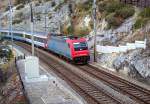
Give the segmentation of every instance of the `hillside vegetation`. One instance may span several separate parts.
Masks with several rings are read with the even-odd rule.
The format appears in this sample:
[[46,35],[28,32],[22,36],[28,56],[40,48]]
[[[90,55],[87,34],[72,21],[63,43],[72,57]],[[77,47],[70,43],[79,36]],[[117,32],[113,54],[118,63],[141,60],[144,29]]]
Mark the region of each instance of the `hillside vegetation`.
[[142,27],[143,27],[150,22],[150,8],[146,8],[142,10],[141,11],[138,16],[135,24],[134,23],[134,28],[137,29],[141,28]]
[[108,28],[116,28],[121,25],[124,21],[126,19],[134,15],[135,11],[133,6],[124,4],[119,2],[118,0],[106,0],[106,1],[104,0],[103,2],[99,3],[99,10],[102,14],[105,19],[106,17],[106,21],[107,21],[109,25],[108,24]]
[[[45,29],[43,28],[44,24],[45,14],[43,14],[43,10],[44,12],[46,7],[46,9],[48,18],[47,20],[47,24],[49,28],[47,28],[47,31],[52,32],[56,31],[57,32],[60,28],[60,32],[66,34],[73,34],[77,35],[82,36],[89,34],[93,29],[93,15],[92,17],[93,10],[92,6],[93,4],[93,0],[65,0],[32,0],[34,16],[36,24],[36,31],[44,31]],[[125,21],[127,19],[131,17],[136,13],[135,8],[134,6],[125,4],[119,2],[119,0],[97,0],[96,5],[97,3],[97,28],[101,28],[100,24],[101,20],[105,19],[107,23],[107,28],[104,29],[115,29],[122,25]],[[30,15],[29,8],[26,8],[28,6],[29,7],[28,2],[27,0],[14,0],[13,4],[16,6],[16,11],[13,19],[13,23],[14,27],[19,27],[24,28],[27,30],[31,29],[29,27],[28,29]],[[145,8],[147,9],[139,9],[140,13],[138,14],[137,19],[133,27],[133,28],[138,29],[144,26],[149,21],[150,17],[150,8]],[[8,27],[7,23],[3,23],[4,25]],[[7,5],[5,10],[9,10],[8,9]],[[53,13],[49,12],[51,11],[55,13]],[[7,20],[5,17],[5,21]],[[54,22],[55,26],[53,24]],[[29,12],[24,12],[27,11]]]

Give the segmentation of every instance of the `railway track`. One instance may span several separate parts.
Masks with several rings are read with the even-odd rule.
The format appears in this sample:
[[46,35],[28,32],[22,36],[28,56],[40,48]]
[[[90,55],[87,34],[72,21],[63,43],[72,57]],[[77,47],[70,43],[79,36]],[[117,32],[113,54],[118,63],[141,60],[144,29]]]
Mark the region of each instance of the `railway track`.
[[63,66],[58,64],[59,63],[55,62],[52,60],[48,62],[49,61],[45,60],[43,61],[48,64],[54,72],[66,81],[75,89],[76,89],[81,96],[85,96],[84,97],[89,104],[122,104],[120,103],[122,102],[117,99],[109,95],[98,88],[94,85],[83,78],[82,77],[67,69]]
[[[66,81],[73,89],[77,91],[78,94],[79,92],[79,95],[83,97],[88,103],[89,104],[122,104],[124,103],[120,101],[116,98],[115,98],[112,96],[103,91],[99,88],[90,82],[89,82],[85,79],[81,77],[83,76],[78,75],[70,70],[66,68],[62,65],[60,64],[56,61],[52,59],[47,55],[49,54],[45,54],[40,50],[38,51],[39,57],[40,59],[50,67],[50,69],[52,69],[58,76]],[[17,41],[17,45],[19,45],[30,52],[30,48],[31,48],[30,46],[23,43],[18,43]]]
[[[105,92],[101,89],[86,79],[63,66],[57,62],[51,59],[50,58],[48,55],[49,54],[45,54],[46,52],[41,51],[43,50],[38,50],[38,52],[36,53],[43,62],[49,65],[49,66],[57,75],[63,79],[75,90],[90,104],[125,104],[125,102],[123,102],[113,96],[112,96]],[[112,74],[107,73],[93,67],[88,65],[83,65],[85,66],[79,66],[79,69],[83,71],[93,77],[103,82],[107,85],[111,87],[117,91],[122,93],[128,96],[136,101],[140,104],[150,104],[150,99],[149,101],[150,96],[150,92],[147,90],[143,89],[138,86],[136,86],[133,84],[122,79],[119,79],[119,77],[111,75]],[[32,48],[28,45],[23,43],[17,42],[17,45],[19,45],[26,49],[26,50],[30,51],[30,48]],[[48,60],[48,56],[49,58]]]
[[142,104],[150,104],[150,91],[134,84],[127,81],[111,74],[99,69],[94,67],[90,65],[86,65],[82,66],[79,66],[80,70],[81,70],[93,77],[103,82],[104,83],[117,91],[122,93],[128,96],[132,99],[133,99],[139,103]]

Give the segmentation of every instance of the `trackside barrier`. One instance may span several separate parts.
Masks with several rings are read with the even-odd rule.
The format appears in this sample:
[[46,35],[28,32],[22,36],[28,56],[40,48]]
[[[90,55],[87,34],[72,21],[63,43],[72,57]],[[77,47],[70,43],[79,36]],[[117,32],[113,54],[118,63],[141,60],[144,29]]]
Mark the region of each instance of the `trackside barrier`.
[[145,49],[146,47],[146,39],[143,41],[135,41],[135,43],[127,43],[126,46],[123,46],[119,45],[119,47],[111,46],[103,46],[97,45],[97,52],[100,53],[114,53],[127,52],[129,50],[131,50],[141,48]]
[[25,59],[25,55],[23,56],[21,56],[15,57],[15,62],[17,73],[19,76],[20,81],[22,86],[22,90],[25,97],[26,102],[27,104],[31,104],[30,100],[29,99],[26,91],[24,87],[25,86],[23,82],[20,74],[19,69],[17,65],[17,61],[23,59]]

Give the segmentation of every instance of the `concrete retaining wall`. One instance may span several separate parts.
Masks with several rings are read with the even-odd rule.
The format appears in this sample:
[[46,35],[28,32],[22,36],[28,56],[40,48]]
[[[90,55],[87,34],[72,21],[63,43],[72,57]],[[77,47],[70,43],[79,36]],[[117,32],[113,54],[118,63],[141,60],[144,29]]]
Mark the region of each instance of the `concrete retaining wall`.
[[114,53],[127,52],[129,50],[141,48],[145,49],[146,47],[146,39],[143,41],[135,41],[135,43],[127,43],[126,46],[122,46],[120,45],[119,47],[111,46],[103,46],[97,45],[97,52],[100,53]]

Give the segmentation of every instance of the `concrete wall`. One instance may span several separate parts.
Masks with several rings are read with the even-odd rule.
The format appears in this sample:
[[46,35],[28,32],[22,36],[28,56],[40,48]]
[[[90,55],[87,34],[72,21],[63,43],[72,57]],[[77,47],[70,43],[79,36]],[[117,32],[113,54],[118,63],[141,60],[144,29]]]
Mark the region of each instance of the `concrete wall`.
[[116,46],[103,46],[97,45],[97,52],[100,53],[114,53],[127,52],[129,50],[141,48],[145,49],[146,47],[146,39],[143,41],[135,41],[135,43],[128,43],[124,46],[114,47]]

